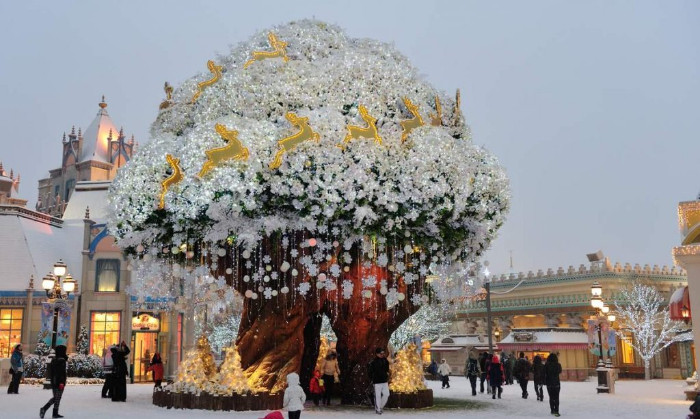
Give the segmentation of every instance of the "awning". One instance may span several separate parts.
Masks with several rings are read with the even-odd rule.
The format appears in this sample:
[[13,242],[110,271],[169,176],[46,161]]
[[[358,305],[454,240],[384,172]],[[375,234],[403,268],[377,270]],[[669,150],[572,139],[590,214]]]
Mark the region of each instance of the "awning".
[[429,351],[438,351],[443,352],[454,351],[458,351],[463,350],[466,348],[464,347],[433,347],[429,348]]
[[[688,286],[684,286],[676,290],[672,295],[669,301],[669,307],[670,315],[671,319],[676,320],[684,321],[688,320],[691,316],[691,308],[690,304]],[[684,307],[686,310],[686,316],[684,316]]]

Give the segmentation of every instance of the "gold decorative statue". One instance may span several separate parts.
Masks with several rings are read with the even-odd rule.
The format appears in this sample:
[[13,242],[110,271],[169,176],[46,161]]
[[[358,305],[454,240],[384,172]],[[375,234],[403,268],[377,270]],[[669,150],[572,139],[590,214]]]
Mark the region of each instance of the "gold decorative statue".
[[304,141],[314,141],[318,142],[320,139],[320,135],[312,130],[308,123],[309,117],[300,117],[292,112],[287,112],[285,116],[286,118],[291,124],[300,129],[297,133],[278,141],[279,148],[273,160],[269,165],[270,169],[275,169],[279,168],[282,162],[283,155],[291,151]]
[[200,178],[204,176],[215,167],[222,162],[232,159],[241,160],[247,160],[249,156],[249,151],[238,138],[238,130],[228,130],[224,125],[216,123],[215,128],[216,132],[228,143],[224,146],[210,149],[205,151],[207,158],[198,175]]
[[172,104],[172,97],[173,87],[166,81],[164,85],[164,90],[166,94],[166,99],[160,104],[159,109],[162,110],[167,108],[171,106]]
[[436,114],[428,114],[431,119],[431,125],[434,126],[441,126],[442,124],[442,112],[440,100],[438,95],[435,95],[435,100]]
[[403,129],[401,139],[402,142],[406,142],[405,141],[412,130],[419,127],[425,125],[418,111],[418,106],[412,103],[413,102],[409,99],[404,96],[403,101],[409,112],[413,115],[413,118],[406,120],[399,121]]
[[252,53],[253,57],[245,63],[243,67],[244,69],[251,65],[253,62],[262,60],[264,59],[281,57],[285,63],[289,61],[286,51],[287,43],[278,39],[274,33],[270,32],[268,35],[268,40],[270,47],[274,50],[270,51],[253,51]]
[[207,61],[207,66],[209,70],[213,75],[211,79],[198,83],[197,90],[193,96],[191,103],[194,103],[202,93],[202,89],[211,85],[218,81],[221,78],[223,66],[217,65],[211,60]]
[[181,169],[179,165],[180,160],[174,157],[170,154],[166,154],[166,160],[173,170],[173,173],[167,178],[161,182],[162,189],[160,195],[160,199],[158,208],[163,209],[165,205],[165,195],[170,187],[182,181],[184,177]]
[[362,138],[373,139],[380,145],[382,144],[382,139],[379,135],[376,125],[377,120],[369,114],[365,106],[360,104],[358,108],[361,118],[367,123],[367,127],[349,125],[346,127],[348,132],[343,141],[342,148],[353,139],[358,139]]

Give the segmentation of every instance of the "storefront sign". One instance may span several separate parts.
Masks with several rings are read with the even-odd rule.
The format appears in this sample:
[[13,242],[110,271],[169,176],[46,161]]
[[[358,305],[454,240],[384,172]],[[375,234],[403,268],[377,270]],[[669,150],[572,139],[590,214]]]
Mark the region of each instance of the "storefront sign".
[[160,331],[160,320],[156,317],[154,317],[148,314],[141,314],[132,318],[132,331]]

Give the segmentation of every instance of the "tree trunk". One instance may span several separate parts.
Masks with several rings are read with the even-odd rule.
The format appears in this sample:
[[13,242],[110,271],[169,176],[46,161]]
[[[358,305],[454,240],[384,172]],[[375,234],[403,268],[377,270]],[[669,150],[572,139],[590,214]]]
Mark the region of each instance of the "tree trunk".
[[410,295],[405,284],[397,284],[399,291],[405,293],[406,298],[391,309],[387,309],[385,296],[380,294],[379,281],[387,278],[387,270],[374,266],[364,270],[364,275],[376,275],[377,284],[370,299],[362,296],[363,286],[360,268],[352,270],[343,277],[353,282],[353,293],[350,299],[343,299],[340,290],[335,293],[327,293],[324,305],[324,311],[328,316],[338,339],[336,348],[341,372],[342,394],[342,404],[359,404],[364,401],[367,390],[371,384],[368,372],[368,364],[374,357],[376,348],[387,348],[390,336],[405,320],[419,308],[410,302]]
[[651,378],[651,373],[650,360],[648,359],[644,359],[645,375],[645,380],[650,380]]

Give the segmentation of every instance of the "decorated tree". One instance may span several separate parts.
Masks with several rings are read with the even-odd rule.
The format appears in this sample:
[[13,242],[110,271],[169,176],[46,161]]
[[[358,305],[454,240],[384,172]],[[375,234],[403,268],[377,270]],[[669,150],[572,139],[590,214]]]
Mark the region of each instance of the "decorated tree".
[[241,366],[241,359],[235,344],[225,348],[225,359],[221,366],[217,375],[215,376],[214,381],[218,383],[219,389],[219,394],[229,395],[233,393],[244,394],[252,390],[247,378]]
[[655,287],[637,282],[629,288],[623,288],[615,302],[617,319],[620,323],[620,327],[617,333],[621,337],[625,337],[625,332],[629,331],[633,333],[632,346],[643,360],[645,368],[645,379],[651,379],[650,362],[656,354],[679,339],[679,333],[686,329],[685,324],[671,319],[668,305],[664,305],[664,298]]
[[85,325],[81,326],[79,334],[77,339],[76,350],[77,354],[87,355],[89,352],[89,338],[87,328]]
[[460,109],[459,94],[453,100],[427,83],[409,61],[391,46],[371,40],[349,38],[339,28],[318,21],[304,20],[272,28],[233,48],[230,53],[208,62],[208,73],[194,77],[168,93],[151,131],[152,139],[117,176],[110,191],[111,232],[131,258],[134,272],[130,291],[141,304],[154,295],[169,297],[175,307],[233,301],[233,288],[246,298],[236,343],[245,373],[273,392],[284,388],[286,374],[298,370],[306,383],[318,357],[322,319],[327,316],[335,334],[346,403],[361,399],[368,383],[366,368],[375,347],[386,346],[392,333],[424,304],[442,301],[429,291],[440,282],[464,275],[468,263],[483,253],[505,219],[509,198],[507,177],[493,156],[473,144]]
[[437,305],[424,305],[415,313],[397,328],[391,336],[390,341],[394,348],[400,349],[413,342],[416,336],[422,341],[432,341],[436,339],[447,332],[451,323],[448,318],[447,313],[443,306]]
[[201,336],[197,341],[196,348],[188,351],[179,366],[177,376],[172,386],[171,390],[175,392],[198,393],[205,391],[216,395],[218,388],[215,380],[217,371],[211,352],[211,348],[209,344],[208,340],[205,336]]
[[420,390],[426,389],[424,378],[424,374],[422,366],[422,361],[416,346],[409,343],[406,347],[398,351],[395,361],[390,366],[391,377],[389,385],[390,391],[402,393],[414,393]]

